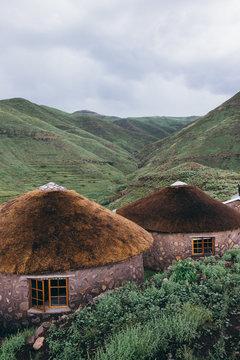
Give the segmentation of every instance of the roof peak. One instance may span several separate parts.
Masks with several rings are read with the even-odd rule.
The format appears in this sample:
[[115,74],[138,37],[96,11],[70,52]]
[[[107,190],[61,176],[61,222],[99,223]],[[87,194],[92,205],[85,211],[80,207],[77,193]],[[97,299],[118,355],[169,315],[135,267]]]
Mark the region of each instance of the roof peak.
[[181,181],[177,181],[172,184],[169,186],[184,186],[189,184],[186,183]]
[[38,189],[42,191],[64,191],[68,190],[66,188],[59,185],[53,182],[50,182],[46,184],[39,187]]

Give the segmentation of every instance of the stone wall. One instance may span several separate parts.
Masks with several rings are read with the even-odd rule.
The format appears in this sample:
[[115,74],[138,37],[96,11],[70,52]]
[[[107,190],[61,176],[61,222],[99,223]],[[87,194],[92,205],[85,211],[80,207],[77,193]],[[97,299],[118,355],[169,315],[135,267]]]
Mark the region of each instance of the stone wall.
[[[19,329],[31,325],[35,325],[43,321],[61,316],[66,312],[77,310],[78,306],[85,305],[93,300],[92,299],[101,293],[118,287],[127,281],[134,281],[141,284],[144,278],[143,259],[141,254],[125,261],[119,263],[93,268],[54,274],[54,276],[69,277],[69,308],[63,308],[60,314],[53,310],[53,313],[45,312],[45,313],[35,310],[29,310],[29,279],[34,276],[21,276],[0,274],[0,334],[2,329],[8,330]],[[43,276],[37,275],[33,278],[38,278],[45,279],[49,277],[53,277],[53,274],[45,274]]]
[[192,237],[215,237],[215,255],[222,255],[227,249],[236,248],[240,247],[240,229],[237,230],[223,232],[211,233],[187,233],[189,234],[175,233],[169,234],[163,233],[151,232],[154,239],[154,243],[150,249],[144,253],[143,258],[144,267],[157,270],[161,270],[166,268],[177,260],[186,258],[192,256],[192,258],[200,257],[192,254]]

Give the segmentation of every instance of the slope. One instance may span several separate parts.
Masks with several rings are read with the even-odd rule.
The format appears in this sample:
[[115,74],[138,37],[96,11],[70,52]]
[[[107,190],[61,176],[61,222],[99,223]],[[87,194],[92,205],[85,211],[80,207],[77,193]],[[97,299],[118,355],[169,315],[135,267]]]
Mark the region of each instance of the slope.
[[70,189],[74,189],[80,192],[84,189],[86,195],[95,198],[97,195],[100,200],[115,193],[120,183],[125,182],[125,174],[135,170],[134,160],[127,151],[112,143],[85,131],[73,124],[70,115],[55,111],[54,115],[51,110],[41,107],[23,99],[14,99],[0,102],[0,159],[1,163],[0,176],[0,198],[1,202],[49,181],[53,180],[63,184]]
[[140,155],[142,160],[141,166],[145,166],[144,173],[148,172],[149,169],[161,167],[162,168],[169,168],[188,161],[197,162],[208,166],[239,171],[240,166],[240,92],[206,115],[180,130],[169,137],[154,143],[144,149]]
[[[104,203],[106,199],[114,195],[126,185],[126,175],[132,173],[136,170],[137,154],[146,145],[159,139],[161,130],[153,136],[151,127],[147,126],[140,131],[136,128],[128,130],[114,123],[117,117],[111,117],[111,122],[107,116],[87,111],[82,111],[71,114],[50,107],[37,105],[27,100],[19,98],[0,101],[0,159],[1,163],[0,176],[0,202],[4,202],[18,195],[50,181],[58,182],[68,188],[73,189],[99,202]],[[181,118],[178,123],[181,125]]]

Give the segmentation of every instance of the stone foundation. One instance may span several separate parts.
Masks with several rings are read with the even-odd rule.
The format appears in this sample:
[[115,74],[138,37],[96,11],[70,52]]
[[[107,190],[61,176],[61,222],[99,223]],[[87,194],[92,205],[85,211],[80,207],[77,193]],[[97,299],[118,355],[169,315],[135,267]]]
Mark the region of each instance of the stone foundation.
[[83,269],[61,273],[39,275],[33,276],[21,276],[0,274],[0,333],[2,328],[10,330],[23,328],[31,325],[35,325],[43,321],[59,317],[59,312],[53,309],[53,313],[37,311],[38,310],[29,310],[29,300],[30,302],[29,286],[30,278],[35,278],[44,279],[55,276],[68,277],[69,281],[69,308],[61,308],[60,313],[61,317],[64,313],[76,310],[81,305],[85,305],[93,300],[92,299],[101,293],[118,287],[127,281],[133,281],[141,284],[144,278],[143,260],[142,254],[122,262],[95,268]]
[[192,258],[200,257],[197,255],[192,255],[192,238],[197,237],[215,237],[215,255],[222,255],[227,249],[236,248],[240,248],[240,229],[236,230],[223,232],[211,233],[189,233],[185,234],[181,233],[176,233],[168,234],[164,233],[150,232],[154,238],[154,242],[151,248],[144,253],[143,258],[144,267],[156,270],[162,270],[166,268],[177,260],[186,258],[192,256]]

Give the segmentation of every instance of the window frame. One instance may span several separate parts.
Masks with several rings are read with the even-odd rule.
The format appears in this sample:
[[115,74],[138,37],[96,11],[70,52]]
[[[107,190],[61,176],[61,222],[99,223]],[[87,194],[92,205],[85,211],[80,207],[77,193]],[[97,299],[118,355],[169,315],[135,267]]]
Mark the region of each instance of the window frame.
[[[30,298],[29,296],[30,304],[30,309],[39,310],[37,311],[45,312],[47,307],[49,309],[56,308],[60,309],[63,308],[68,308],[69,306],[69,278],[67,277],[50,277],[42,278],[36,277],[31,277],[30,279],[29,277],[30,283],[29,282]],[[52,296],[58,299],[58,305],[52,305],[52,302],[51,289],[58,289],[58,295],[56,296]],[[47,306],[45,303],[45,294],[44,281],[47,281],[48,291],[48,295],[49,303]],[[38,301],[41,300],[43,301],[43,308],[41,308],[35,305],[33,305],[33,299],[35,299],[38,306]],[[66,289],[65,295],[61,296],[60,294],[59,296],[59,289],[62,288]],[[66,298],[66,304],[59,304],[59,299],[62,298]],[[58,284],[57,286],[51,286],[51,280],[57,280]],[[59,286],[59,281],[61,280],[65,280],[65,286]],[[42,289],[38,289],[37,284],[41,282]],[[32,286],[32,282],[36,280],[36,288]],[[39,299],[38,294],[39,296],[39,292],[42,292],[42,299]],[[33,290],[37,291],[36,292],[36,297],[33,297]]]
[[[205,236],[201,237],[193,237],[192,240],[192,256],[210,256],[215,254],[215,237],[209,236]],[[206,243],[203,241],[206,240],[208,241],[207,244],[212,244],[211,245],[211,247],[212,251],[207,253],[204,252],[204,246]],[[195,242],[196,241],[201,242],[201,246],[196,248],[201,249],[201,252],[194,252],[195,248],[194,246]]]

